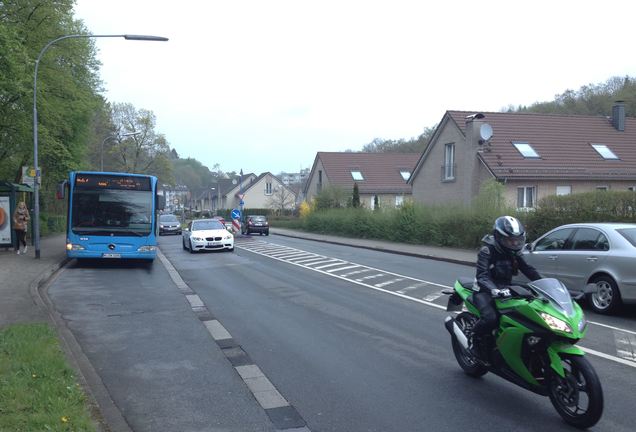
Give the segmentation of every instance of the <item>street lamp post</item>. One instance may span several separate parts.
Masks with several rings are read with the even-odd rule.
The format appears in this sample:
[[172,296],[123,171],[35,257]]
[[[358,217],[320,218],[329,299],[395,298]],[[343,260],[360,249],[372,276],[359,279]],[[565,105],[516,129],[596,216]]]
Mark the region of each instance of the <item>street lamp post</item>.
[[72,38],[89,38],[112,37],[121,37],[127,40],[156,41],[168,41],[168,38],[156,36],[144,35],[131,35],[127,34],[119,35],[101,35],[79,34],[73,34],[59,37],[48,42],[40,52],[35,62],[34,77],[33,106],[33,129],[34,151],[34,166],[35,170],[34,193],[34,219],[33,223],[34,231],[34,236],[35,258],[40,259],[40,248],[39,197],[39,186],[41,174],[38,162],[38,137],[37,98],[37,79],[39,63],[43,55],[50,46],[59,41]]
[[116,135],[112,135],[108,136],[102,141],[100,149],[100,171],[104,172],[103,155],[103,151],[104,145],[108,140],[113,139],[121,140],[121,138],[125,137],[138,135],[142,133],[143,132],[138,131],[137,132],[125,133],[126,134]]

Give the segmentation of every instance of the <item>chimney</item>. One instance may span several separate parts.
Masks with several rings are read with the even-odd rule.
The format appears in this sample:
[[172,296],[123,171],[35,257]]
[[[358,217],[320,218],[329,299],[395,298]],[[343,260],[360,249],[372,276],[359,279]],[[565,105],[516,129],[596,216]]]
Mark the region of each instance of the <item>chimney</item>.
[[612,125],[619,131],[623,132],[625,129],[625,106],[624,101],[616,101],[612,108]]

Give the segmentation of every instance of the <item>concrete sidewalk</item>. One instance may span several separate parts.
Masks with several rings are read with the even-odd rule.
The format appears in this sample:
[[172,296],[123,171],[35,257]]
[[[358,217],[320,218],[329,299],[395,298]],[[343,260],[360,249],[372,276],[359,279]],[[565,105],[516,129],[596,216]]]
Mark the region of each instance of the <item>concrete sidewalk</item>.
[[13,324],[20,323],[45,322],[49,320],[49,315],[45,305],[40,302],[36,290],[47,281],[53,273],[63,266],[66,261],[65,240],[65,235],[54,235],[41,238],[40,246],[40,259],[34,259],[34,247],[29,244],[27,254],[17,255],[13,248],[7,249],[0,249],[0,301],[0,328]]

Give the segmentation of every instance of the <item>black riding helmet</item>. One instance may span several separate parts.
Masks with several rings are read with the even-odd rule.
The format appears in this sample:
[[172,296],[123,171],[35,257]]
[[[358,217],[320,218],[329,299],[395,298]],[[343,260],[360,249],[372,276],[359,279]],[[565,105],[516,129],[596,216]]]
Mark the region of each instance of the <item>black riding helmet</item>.
[[519,252],[524,247],[526,240],[526,235],[524,227],[518,219],[510,216],[501,216],[495,220],[493,231],[495,241],[500,248],[505,252],[514,253]]

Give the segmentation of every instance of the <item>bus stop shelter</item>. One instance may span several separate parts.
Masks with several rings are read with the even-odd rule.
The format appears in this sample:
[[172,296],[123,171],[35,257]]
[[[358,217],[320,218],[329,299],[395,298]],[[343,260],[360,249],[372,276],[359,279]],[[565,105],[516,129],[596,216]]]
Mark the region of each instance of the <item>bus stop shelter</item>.
[[13,227],[13,213],[18,202],[24,201],[29,209],[32,209],[33,193],[33,188],[29,186],[21,184],[17,184],[4,181],[0,181],[0,247],[12,247],[15,241]]

